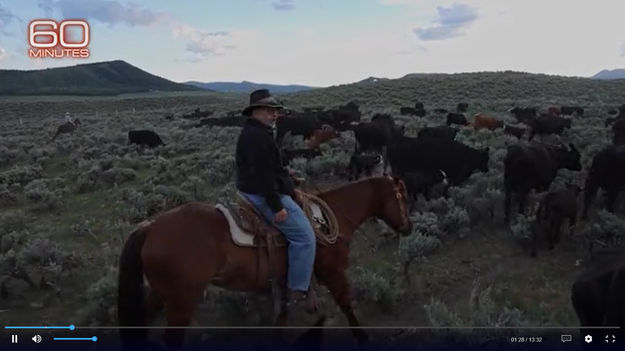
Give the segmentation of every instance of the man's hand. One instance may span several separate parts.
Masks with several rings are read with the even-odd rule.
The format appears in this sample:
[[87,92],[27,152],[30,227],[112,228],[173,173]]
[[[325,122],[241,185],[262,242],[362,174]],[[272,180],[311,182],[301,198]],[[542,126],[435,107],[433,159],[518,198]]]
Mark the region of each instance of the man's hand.
[[288,216],[287,210],[283,208],[283,209],[276,213],[273,220],[276,223],[280,223],[286,220]]
[[294,192],[295,196],[294,201],[299,204],[301,205],[303,202],[302,192],[299,190],[295,189]]

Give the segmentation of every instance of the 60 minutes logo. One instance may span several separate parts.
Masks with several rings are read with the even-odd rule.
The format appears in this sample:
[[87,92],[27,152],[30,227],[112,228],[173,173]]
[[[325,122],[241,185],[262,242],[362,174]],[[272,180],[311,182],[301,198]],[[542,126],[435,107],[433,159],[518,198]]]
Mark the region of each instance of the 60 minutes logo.
[[[78,19],[74,19],[64,20],[60,22],[50,19],[37,19],[31,21],[28,26],[28,42],[30,47],[28,51],[29,58],[88,58],[90,53],[88,48],[90,37],[90,27],[87,21]],[[82,39],[79,41],[69,41],[67,37],[67,29],[72,27],[79,28],[82,34]]]

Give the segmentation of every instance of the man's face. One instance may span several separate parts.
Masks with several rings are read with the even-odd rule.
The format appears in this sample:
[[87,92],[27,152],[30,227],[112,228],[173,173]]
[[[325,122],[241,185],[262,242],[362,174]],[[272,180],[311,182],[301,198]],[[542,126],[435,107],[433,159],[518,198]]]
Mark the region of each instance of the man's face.
[[278,109],[270,107],[264,107],[260,108],[257,108],[253,110],[252,116],[259,121],[264,124],[268,126],[273,127],[279,115],[278,113]]

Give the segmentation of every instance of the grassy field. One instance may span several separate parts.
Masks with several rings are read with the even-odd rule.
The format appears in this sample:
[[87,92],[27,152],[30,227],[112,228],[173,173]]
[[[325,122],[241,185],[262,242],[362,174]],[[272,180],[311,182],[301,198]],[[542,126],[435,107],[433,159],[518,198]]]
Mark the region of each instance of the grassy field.
[[[228,202],[233,200],[234,146],[240,128],[189,128],[194,122],[180,118],[196,108],[214,110],[216,116],[245,107],[247,95],[208,93],[162,93],[107,97],[5,97],[0,99],[0,317],[2,324],[37,324],[115,325],[117,259],[123,242],[135,224],[151,215],[189,201]],[[503,161],[506,146],[518,142],[501,131],[477,131],[463,127],[456,139],[474,147],[490,147],[490,172],[475,174],[463,186],[451,190],[449,199],[420,200],[411,216],[415,229],[413,236],[393,240],[381,235],[389,229],[373,220],[361,226],[352,246],[350,278],[353,283],[356,312],[365,325],[578,325],[570,300],[570,286],[587,256],[592,239],[614,229],[625,235],[622,205],[615,216],[601,212],[602,200],[597,201],[589,221],[580,221],[574,237],[568,237],[551,253],[543,245],[536,258],[529,257],[522,244],[528,230],[525,216],[517,217],[511,228],[503,225]],[[605,81],[504,72],[451,75],[428,75],[398,80],[340,86],[280,96],[289,107],[334,106],[356,100],[366,120],[376,113],[392,113],[412,136],[422,127],[442,124],[444,117],[430,113],[424,118],[398,116],[399,107],[422,101],[430,112],[437,107],[451,109],[460,101],[469,103],[469,116],[481,111],[514,124],[514,118],[505,111],[514,106],[582,105],[586,110],[585,117],[573,117],[573,127],[561,136],[537,137],[547,143],[574,143],[582,153],[583,172],[561,171],[551,188],[561,188],[566,181],[580,182],[595,153],[610,142],[611,132],[602,125],[610,107],[625,103],[625,81]],[[195,325],[233,325],[266,324],[266,312],[255,307],[267,298],[210,289],[196,314]],[[339,176],[355,145],[350,131],[323,147],[324,156],[310,161],[295,160],[291,166],[307,174],[309,185],[321,187],[347,182]],[[127,131],[133,129],[154,129],[168,145],[151,150],[127,144]],[[75,133],[51,140],[66,111],[84,122]],[[325,293],[323,307],[331,325],[346,325],[346,320]],[[297,315],[294,323],[308,324],[311,318]],[[406,275],[403,268],[408,261],[412,262]]]

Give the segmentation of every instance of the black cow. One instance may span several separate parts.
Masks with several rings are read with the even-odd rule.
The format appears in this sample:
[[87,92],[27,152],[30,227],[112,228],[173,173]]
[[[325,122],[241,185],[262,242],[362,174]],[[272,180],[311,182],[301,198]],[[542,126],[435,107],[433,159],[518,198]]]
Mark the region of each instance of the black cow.
[[151,148],[161,145],[165,145],[161,139],[158,134],[153,131],[147,130],[134,130],[128,132],[129,144],[147,145]]
[[510,135],[517,137],[519,139],[521,139],[523,136],[526,130],[525,128],[506,125],[504,128],[504,133]]
[[531,125],[531,122],[536,118],[537,112],[536,108],[527,108],[529,107],[522,108],[518,107],[514,107],[507,112],[509,112],[515,116],[515,117],[519,122]]
[[464,125],[468,125],[469,123],[465,115],[461,113],[448,113],[446,117],[446,125],[449,126],[452,124]]
[[357,140],[356,152],[361,152],[369,150],[375,150],[381,153],[383,152],[383,148],[389,145],[403,135],[403,128],[396,125],[393,119],[390,115],[381,114],[377,114],[372,117],[371,122],[367,123],[360,123],[350,128],[354,131],[356,142]]
[[606,119],[605,123],[605,127],[607,127],[612,124],[621,119],[625,119],[625,104],[624,104],[619,107],[609,110],[608,113],[611,116]]
[[186,119],[199,119],[199,118],[211,116],[214,112],[212,111],[206,110],[208,111],[201,111],[200,108],[196,108],[193,113],[189,114],[183,114],[182,117]]
[[424,117],[427,113],[427,112],[424,107],[424,104],[421,102],[416,102],[415,104],[415,108],[416,112],[415,115],[419,117]]
[[576,279],[571,290],[571,302],[579,319],[581,328],[580,335],[592,335],[596,338],[604,338],[604,331],[587,329],[583,327],[617,326],[621,329],[606,334],[615,334],[618,339],[622,338],[625,334],[625,248],[605,248],[594,251],[583,272]]
[[618,119],[617,117],[609,117],[605,120],[604,125],[604,127],[607,127],[615,123]]
[[278,118],[276,124],[276,142],[280,145],[285,135],[290,131],[293,136],[300,135],[306,140],[312,136],[315,130],[322,128],[322,123],[314,114],[294,114],[292,115]]
[[625,144],[625,117],[624,117],[617,119],[614,123],[612,127],[613,135],[613,143],[614,145],[618,145]]
[[409,211],[412,212],[414,204],[419,194],[422,194],[427,201],[429,201],[429,192],[432,187],[438,184],[447,184],[447,176],[445,172],[439,169],[440,170],[418,170],[405,173],[403,178],[408,194],[411,199],[411,203]]
[[317,118],[324,124],[328,124],[338,131],[345,131],[350,129],[350,125],[360,121],[361,117],[361,113],[357,104],[353,100],[347,104],[334,109],[320,112],[316,114]]
[[625,104],[622,104],[621,106],[617,108],[618,110],[618,115],[615,117],[620,118],[625,118]]
[[228,116],[224,117],[212,118],[201,119],[199,123],[193,127],[202,127],[206,126],[210,127],[217,126],[221,127],[232,126],[242,126],[245,121],[246,117],[242,116]]
[[303,110],[304,113],[317,113],[323,111],[325,108],[322,106],[315,106],[311,107],[304,107]]
[[376,124],[372,123],[362,122],[352,127],[355,136],[356,142],[355,152],[359,153],[364,151],[373,150],[377,151],[381,153],[388,142],[387,137],[381,129]]
[[418,133],[418,139],[434,138],[436,139],[447,140],[454,141],[458,131],[458,130],[454,128],[446,126],[438,126],[436,127],[425,127],[421,129]]
[[584,115],[584,110],[582,107],[576,106],[561,106],[560,111],[562,115],[571,115],[575,114],[580,117]]
[[606,194],[606,204],[608,211],[613,212],[614,208],[614,204],[619,191],[625,187],[625,145],[610,145],[599,152],[594,156],[585,184],[583,218],[587,218],[589,208],[600,187]]
[[321,156],[322,154],[319,148],[313,149],[282,149],[282,162],[285,167],[295,158],[302,158],[311,159],[318,156]]
[[488,172],[489,148],[482,150],[475,149],[456,141],[449,141],[433,139],[417,139],[394,145],[388,148],[388,158],[394,174],[402,176],[411,171],[419,170],[423,171],[436,170],[442,170],[447,174],[450,185],[458,185],[467,180],[474,171]]
[[562,134],[565,128],[571,128],[571,120],[565,118],[548,115],[541,115],[533,120],[530,125],[531,126],[530,133],[528,139],[531,141],[536,134],[542,135],[557,134],[559,135]]
[[541,145],[532,145],[528,146],[516,145],[509,146],[504,161],[504,185],[506,194],[505,203],[505,223],[509,223],[509,214],[512,197],[512,193],[519,193],[519,213],[523,213],[525,209],[527,195],[533,189],[539,192],[547,191],[557,174],[557,170],[561,168],[565,168],[576,171],[581,170],[580,155],[572,143],[569,150],[565,146]]
[[348,169],[348,179],[351,181],[358,179],[363,173],[367,176],[371,176],[374,171],[376,167],[383,168],[383,158],[381,154],[358,154],[354,153],[350,158]]
[[467,110],[469,105],[468,103],[460,102],[462,103],[458,103],[456,108],[456,112],[461,113],[465,113]]
[[400,107],[400,115],[416,115],[418,110],[412,107]]

